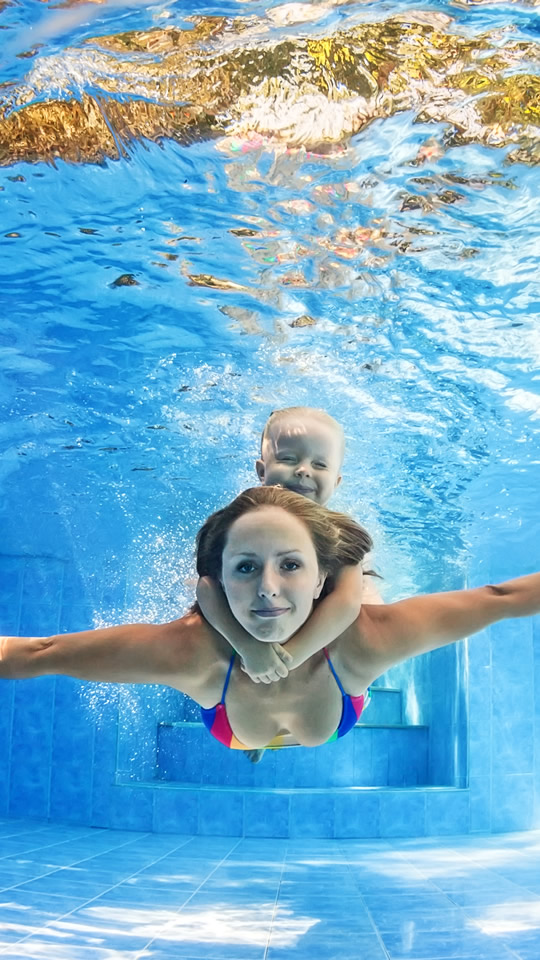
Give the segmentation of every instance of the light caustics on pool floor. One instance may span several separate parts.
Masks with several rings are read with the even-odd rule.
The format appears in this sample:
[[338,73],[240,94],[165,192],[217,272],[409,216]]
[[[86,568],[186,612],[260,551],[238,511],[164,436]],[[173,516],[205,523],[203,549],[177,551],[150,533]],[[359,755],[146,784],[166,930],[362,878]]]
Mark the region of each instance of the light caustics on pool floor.
[[22,821],[0,822],[0,956],[31,960],[171,960],[175,958],[239,960],[280,960],[287,957],[315,957],[319,960],[419,960],[423,958],[465,960],[537,960],[540,919],[539,833],[534,832],[493,837],[379,841],[241,840],[219,837],[165,836],[49,825]]

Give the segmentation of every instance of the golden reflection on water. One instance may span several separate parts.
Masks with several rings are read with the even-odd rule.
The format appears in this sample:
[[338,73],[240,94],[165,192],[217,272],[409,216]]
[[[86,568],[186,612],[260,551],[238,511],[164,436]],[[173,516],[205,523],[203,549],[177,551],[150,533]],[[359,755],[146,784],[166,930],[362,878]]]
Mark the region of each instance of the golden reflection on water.
[[0,109],[0,164],[62,160],[97,163],[127,156],[133,141],[170,139],[182,143],[220,137],[220,149],[233,154],[266,147],[328,153],[336,150],[372,120],[411,110],[418,120],[446,123],[445,145],[473,142],[491,146],[513,146],[507,160],[534,163],[539,153],[540,79],[534,70],[538,52],[531,42],[509,38],[507,27],[472,37],[453,32],[450,17],[425,11],[394,16],[381,22],[363,23],[325,37],[292,35],[277,39],[271,29],[280,13],[302,19],[294,4],[275,9],[266,25],[256,18],[195,17],[191,31],[176,28],[136,31],[94,38],[80,48],[67,48],[59,55],[33,57],[24,83],[3,85],[4,104]]

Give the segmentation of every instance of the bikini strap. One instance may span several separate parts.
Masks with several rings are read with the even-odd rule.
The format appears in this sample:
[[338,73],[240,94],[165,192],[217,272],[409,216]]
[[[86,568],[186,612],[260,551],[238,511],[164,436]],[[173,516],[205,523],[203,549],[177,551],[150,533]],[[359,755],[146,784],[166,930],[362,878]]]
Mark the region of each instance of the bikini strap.
[[340,690],[343,696],[346,697],[347,695],[345,691],[338,675],[332,663],[328,653],[327,648],[324,648],[324,652],[331,670]]
[[222,694],[221,700],[221,704],[224,704],[225,699],[228,686],[229,685],[230,677],[235,657],[235,653],[234,650],[231,657],[229,666]]

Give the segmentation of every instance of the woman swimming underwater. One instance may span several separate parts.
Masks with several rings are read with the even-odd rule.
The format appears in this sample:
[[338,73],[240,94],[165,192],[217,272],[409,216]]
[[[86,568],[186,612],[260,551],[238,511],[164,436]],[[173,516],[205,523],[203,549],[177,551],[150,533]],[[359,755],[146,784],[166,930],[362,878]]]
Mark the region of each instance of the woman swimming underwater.
[[[254,684],[244,672],[226,640],[206,622],[197,607],[179,619],[163,624],[131,624],[44,638],[0,637],[0,678],[28,678],[55,673],[102,682],[166,684],[188,695],[201,706],[203,722],[220,741],[233,748],[254,749],[294,742],[313,747],[345,735],[360,715],[368,685],[396,663],[465,638],[504,618],[531,616],[540,612],[540,572],[494,586],[414,597],[386,605],[363,604],[355,622],[325,649],[299,665],[289,664],[289,674],[276,684]],[[321,596],[332,589],[332,578],[342,564],[359,563],[371,543],[365,531],[347,516],[329,510],[297,494],[277,487],[259,487],[246,491],[207,520],[198,535],[197,569],[200,576],[212,576],[220,581],[231,611],[239,624],[260,642],[286,644],[307,620]]]

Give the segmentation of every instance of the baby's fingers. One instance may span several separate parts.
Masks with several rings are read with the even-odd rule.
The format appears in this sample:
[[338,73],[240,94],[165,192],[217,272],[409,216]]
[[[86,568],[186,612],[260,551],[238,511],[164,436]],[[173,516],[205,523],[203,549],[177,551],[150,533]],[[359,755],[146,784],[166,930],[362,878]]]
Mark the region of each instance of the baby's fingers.
[[293,657],[281,644],[277,643],[273,643],[272,647],[277,656],[280,658],[283,663],[289,663],[293,661]]
[[274,675],[273,679],[278,680],[278,679],[287,677],[289,673],[288,667],[282,661],[275,666],[274,671]]

